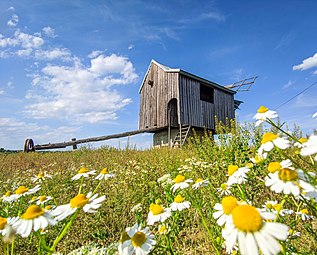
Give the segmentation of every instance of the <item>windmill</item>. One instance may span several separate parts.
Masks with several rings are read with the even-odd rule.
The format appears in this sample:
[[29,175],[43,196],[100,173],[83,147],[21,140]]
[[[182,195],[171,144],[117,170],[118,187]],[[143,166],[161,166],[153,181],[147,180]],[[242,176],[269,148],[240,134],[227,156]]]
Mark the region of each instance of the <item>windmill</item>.
[[[245,92],[250,90],[251,86],[253,85],[255,81],[258,76],[254,76],[237,82],[235,82],[232,84],[223,87],[225,87],[229,89],[233,90],[237,92],[241,91]],[[238,109],[239,109],[240,104],[244,102],[239,100],[234,100],[234,106],[235,110]]]

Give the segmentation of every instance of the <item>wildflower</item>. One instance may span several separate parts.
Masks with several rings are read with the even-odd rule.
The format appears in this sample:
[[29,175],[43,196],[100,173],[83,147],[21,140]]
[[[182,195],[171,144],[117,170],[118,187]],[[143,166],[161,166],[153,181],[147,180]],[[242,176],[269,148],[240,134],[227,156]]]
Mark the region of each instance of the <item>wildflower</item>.
[[31,178],[32,181],[35,182],[39,181],[40,182],[46,179],[46,178],[50,178],[51,180],[52,176],[46,173],[46,171],[42,172],[38,173],[40,174],[34,176],[34,177]]
[[41,189],[40,185],[36,185],[35,187],[30,189],[25,186],[20,186],[16,189],[14,194],[10,195],[10,198],[9,196],[8,200],[13,201],[15,201],[19,199],[20,197],[25,196],[36,193],[38,191]]
[[237,199],[231,196],[227,196],[222,199],[221,204],[220,203],[216,203],[214,207],[215,210],[218,210],[212,214],[215,219],[217,219],[217,223],[219,226],[223,226],[229,219],[232,211],[237,205],[238,207],[238,203]]
[[16,200],[16,196],[12,196],[12,192],[11,191],[7,191],[1,198],[1,201],[10,203]]
[[271,212],[275,210],[276,211],[280,211],[282,208],[280,204],[276,201],[267,201],[263,206],[264,209]]
[[291,165],[292,167],[292,162],[288,159],[286,160],[284,160],[280,162],[273,162],[269,163],[268,169],[270,173],[273,173],[282,169],[283,168],[288,168],[294,170],[293,166],[292,168]]
[[[317,153],[317,135],[311,135],[307,141],[308,142],[302,143],[303,147],[300,152],[301,155],[304,156],[310,156]],[[314,159],[316,162],[317,160],[317,154]]]
[[170,232],[170,228],[167,224],[163,224],[159,226],[158,229],[158,234],[163,235],[165,235],[169,233]]
[[267,157],[267,153],[259,154],[259,153],[255,155],[254,158],[250,158],[251,162],[255,164],[258,164],[264,161]]
[[105,196],[98,197],[98,194],[92,195],[92,192],[88,192],[87,196],[83,194],[79,194],[70,200],[70,203],[65,205],[57,206],[52,212],[52,213],[57,221],[61,221],[67,217],[75,213],[75,210],[83,208],[84,213],[95,213],[95,210],[99,208],[101,206],[101,202],[105,201]]
[[294,213],[297,215],[301,217],[302,221],[304,221],[313,220],[314,218],[314,216],[310,215],[309,211],[305,208],[306,209],[299,210],[301,211]]
[[217,187],[217,191],[220,192],[220,195],[225,195],[227,196],[231,194],[231,190],[230,192],[231,186],[226,183],[222,183],[218,189]]
[[170,208],[163,208],[161,205],[152,203],[150,206],[150,210],[148,214],[147,223],[148,225],[152,225],[156,222],[163,222],[168,218],[171,216],[171,212]]
[[198,178],[195,182],[195,184],[193,184],[192,188],[195,189],[200,189],[198,188],[203,187],[208,186],[209,182],[209,180],[205,179],[204,181],[202,178]]
[[258,151],[259,154],[263,154],[263,151],[270,152],[274,147],[275,146],[281,149],[285,149],[289,147],[290,146],[290,142],[286,139],[278,136],[277,134],[273,134],[273,133],[268,132],[264,134],[262,138],[261,145]]
[[247,175],[246,175],[249,171],[250,169],[246,167],[237,168],[239,167],[235,165],[229,165],[228,168],[228,173],[229,177],[227,183],[230,187],[233,184],[241,184],[247,182]]
[[116,175],[115,174],[111,173],[110,174],[107,168],[104,168],[95,179],[100,180],[104,179],[105,180],[110,179],[108,178],[112,178]]
[[47,202],[53,199],[52,198],[51,196],[40,196],[35,200],[37,200],[36,204],[39,205],[43,205]]
[[290,229],[288,233],[288,238],[293,238],[291,239],[295,238],[300,237],[301,233],[295,230],[291,229]]
[[77,174],[71,178],[73,179],[71,180],[78,180],[82,177],[87,178],[90,176],[88,175],[94,175],[96,171],[94,170],[90,171],[85,167],[81,167]]
[[298,142],[295,142],[294,145],[295,146],[299,148],[303,148],[304,147],[303,144],[304,143],[308,141],[308,139],[307,138],[303,138],[303,137],[299,139]]
[[272,119],[278,117],[277,113],[274,111],[270,110],[267,108],[263,106],[260,106],[253,118],[254,119],[258,120],[257,121],[255,125],[255,126],[259,126],[260,124],[268,119]]
[[13,227],[17,230],[15,231],[23,237],[28,237],[33,229],[35,231],[46,228],[49,225],[54,225],[58,222],[53,219],[53,215],[49,212],[37,205],[32,205],[28,207],[28,208],[22,216],[13,225]]
[[164,187],[169,186],[167,185],[172,185],[173,183],[173,179],[172,181],[171,176],[170,174],[166,174],[161,177],[156,181]]
[[154,239],[154,235],[150,232],[149,228],[147,227],[143,229],[137,224],[135,224],[131,229],[126,232],[127,236],[124,238],[127,239],[122,244],[121,249],[119,249],[119,254],[122,255],[120,254],[133,255],[131,254],[145,255],[150,253],[156,243]]
[[265,179],[265,185],[269,187],[273,191],[277,193],[292,194],[296,197],[297,196],[299,196],[302,188],[304,192],[307,191],[311,191],[315,188],[312,185],[304,181],[306,178],[303,171],[299,169],[295,170],[288,168],[283,168],[273,173],[269,173],[269,174]]
[[171,211],[181,211],[185,209],[188,209],[190,207],[191,203],[189,201],[185,201],[185,198],[183,196],[179,195],[178,195],[174,198],[174,202],[170,205]]
[[6,243],[10,243],[13,241],[15,233],[16,233],[12,225],[19,219],[19,217],[15,217],[11,218],[10,217],[6,218],[0,217],[0,233],[3,237],[3,241]]
[[266,255],[276,255],[282,250],[278,240],[286,240],[288,236],[288,226],[275,222],[265,222],[266,217],[262,214],[254,207],[250,205],[245,204],[243,205],[239,205],[233,208],[230,219],[226,225],[226,231],[222,232],[226,245],[229,250],[232,250],[237,240],[239,245],[239,250],[242,255],[248,255],[259,254],[259,250]]
[[174,193],[177,189],[184,189],[190,186],[188,185],[190,184],[187,184],[192,182],[192,180],[191,179],[187,179],[187,181],[183,175],[177,175],[173,181],[174,184],[173,184],[171,188]]
[[282,216],[289,215],[293,214],[295,212],[293,210],[289,209],[281,209],[279,214]]

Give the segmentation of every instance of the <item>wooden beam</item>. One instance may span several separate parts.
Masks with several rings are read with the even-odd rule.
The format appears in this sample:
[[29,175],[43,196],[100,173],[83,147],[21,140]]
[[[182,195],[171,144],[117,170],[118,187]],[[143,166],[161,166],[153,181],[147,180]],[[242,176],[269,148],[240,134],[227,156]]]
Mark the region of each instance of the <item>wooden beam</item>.
[[81,139],[76,140],[75,138],[68,142],[55,143],[51,143],[39,145],[38,144],[34,146],[35,151],[36,150],[40,150],[53,149],[65,148],[69,146],[73,146],[73,148],[78,144],[101,141],[118,138],[130,136],[142,133],[147,133],[156,132],[162,129],[160,128],[147,128],[149,129],[144,129],[131,131],[115,134],[103,136],[89,138]]

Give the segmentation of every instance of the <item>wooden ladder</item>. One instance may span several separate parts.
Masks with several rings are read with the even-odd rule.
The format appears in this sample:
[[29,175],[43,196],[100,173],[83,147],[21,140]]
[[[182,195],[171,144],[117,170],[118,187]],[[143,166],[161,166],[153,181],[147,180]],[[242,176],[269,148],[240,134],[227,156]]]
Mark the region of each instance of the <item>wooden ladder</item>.
[[180,128],[179,131],[176,135],[174,139],[172,144],[172,148],[179,147],[177,148],[181,148],[185,143],[190,133],[191,127],[192,126],[181,126],[180,124]]

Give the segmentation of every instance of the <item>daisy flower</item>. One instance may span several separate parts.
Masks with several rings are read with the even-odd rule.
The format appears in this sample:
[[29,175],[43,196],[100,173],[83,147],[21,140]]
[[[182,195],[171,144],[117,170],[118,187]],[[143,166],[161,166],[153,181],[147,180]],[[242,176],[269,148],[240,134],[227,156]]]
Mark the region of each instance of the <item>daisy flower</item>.
[[238,240],[239,250],[242,255],[249,255],[260,254],[259,249],[263,255],[277,255],[281,250],[281,246],[277,240],[287,240],[289,227],[284,224],[273,222],[265,222],[266,217],[262,214],[254,207],[246,204],[243,205],[239,205],[233,208],[230,219],[227,223],[225,229],[222,233],[226,245],[229,250],[233,250],[234,245]]
[[202,178],[198,178],[195,182],[195,184],[193,184],[192,188],[195,189],[200,189],[198,188],[203,187],[208,186],[209,182],[209,180],[205,179],[204,181]]
[[246,183],[248,178],[246,174],[248,173],[250,169],[246,167],[243,167],[239,168],[238,166],[234,165],[229,165],[228,168],[228,175],[229,177],[227,183],[230,187],[233,184],[239,184]]
[[227,196],[231,194],[231,190],[230,192],[231,186],[226,183],[222,183],[219,188],[216,188],[217,191],[220,192],[220,195],[225,195]]
[[135,224],[131,229],[126,232],[127,236],[126,237],[127,240],[122,243],[121,250],[119,248],[119,254],[132,255],[132,254],[143,255],[149,254],[154,247],[156,243],[154,239],[154,235],[150,232],[149,228],[147,227],[143,229],[137,224]]
[[158,229],[158,234],[163,235],[165,235],[169,233],[170,232],[170,228],[167,224],[163,224],[159,226]]
[[110,174],[107,168],[104,168],[95,179],[100,180],[104,180],[102,179],[106,180],[115,176],[115,174],[111,173]]
[[163,222],[171,216],[171,212],[170,208],[163,208],[161,205],[152,203],[150,206],[150,211],[148,214],[147,223],[148,225],[152,225],[156,222]]
[[314,215],[313,217],[306,208],[299,211],[300,212],[295,212],[295,214],[301,217],[302,221],[314,220],[312,219],[314,219]]
[[274,147],[275,146],[281,149],[285,149],[289,147],[290,146],[290,142],[287,139],[280,137],[276,134],[270,133],[272,132],[268,132],[264,134],[262,138],[261,145],[258,151],[259,154],[263,154],[263,151],[270,152]]
[[280,170],[284,168],[288,168],[292,170],[294,170],[294,168],[290,166],[292,166],[292,162],[288,159],[286,160],[284,160],[280,162],[270,162],[268,166],[268,171],[271,173],[273,173]]
[[289,230],[289,234],[288,238],[292,238],[293,239],[301,236],[301,233],[295,230],[291,229]]
[[304,147],[303,144],[304,143],[308,141],[308,139],[307,138],[303,138],[303,137],[299,139],[298,142],[295,142],[294,145],[295,146],[299,148],[303,148]]
[[82,177],[86,178],[90,176],[88,175],[94,175],[96,171],[94,170],[90,171],[85,167],[81,167],[77,174],[71,178],[73,179],[71,180],[78,180]]
[[40,185],[36,185],[35,187],[30,189],[25,186],[20,186],[15,190],[15,194],[10,195],[10,198],[9,196],[8,200],[15,201],[19,199],[20,197],[25,196],[36,193],[38,191],[41,189]]
[[5,202],[11,203],[12,202],[16,200],[16,196],[12,196],[12,192],[11,191],[7,191],[1,198],[2,201]]
[[314,190],[314,187],[310,184],[304,181],[306,179],[305,175],[303,171],[299,169],[296,170],[288,168],[283,168],[273,173],[269,173],[269,174],[265,179],[265,185],[271,189],[273,191],[277,193],[292,194],[296,197],[300,195],[301,191],[305,192]]
[[15,217],[11,218],[10,217],[6,218],[0,217],[0,233],[3,237],[3,241],[6,243],[10,243],[13,241],[15,233],[15,231],[12,225],[19,219],[19,217]]
[[290,209],[282,209],[282,211],[281,209],[279,214],[284,217],[286,215],[290,215],[294,213],[294,211]]
[[77,209],[81,209],[82,208],[85,213],[95,213],[95,210],[99,208],[100,207],[102,202],[105,200],[105,196],[98,197],[98,194],[92,195],[92,192],[89,192],[87,195],[81,194],[76,195],[75,197],[71,199],[69,204],[61,205],[56,207],[52,212],[53,215],[57,221],[61,221],[67,217],[75,213]]
[[37,196],[36,202],[37,200],[36,204],[38,205],[42,205],[51,200],[52,200],[52,197],[50,196],[39,196],[38,198]]
[[35,182],[39,181],[40,182],[46,179],[47,178],[53,179],[52,178],[52,176],[46,173],[46,171],[42,172],[38,173],[40,174],[34,176],[34,177],[31,178],[32,181]]
[[217,211],[213,213],[213,216],[216,220],[217,218],[217,223],[219,226],[223,226],[229,219],[231,215],[232,210],[237,206],[238,206],[238,202],[237,199],[231,196],[227,196],[222,199],[221,204],[220,203],[216,203],[214,207],[214,209]]
[[187,179],[187,181],[183,175],[177,175],[173,181],[174,184],[172,185],[171,189],[174,193],[177,189],[184,189],[188,187],[189,187],[189,183],[194,182],[190,179]]
[[257,121],[255,125],[255,126],[259,126],[262,123],[268,119],[272,119],[278,117],[277,113],[274,111],[270,110],[267,108],[263,106],[260,106],[253,118],[254,119],[258,120]]
[[267,157],[267,153],[259,154],[259,153],[255,155],[254,158],[250,158],[251,162],[255,164],[258,164],[264,161]]
[[32,230],[37,231],[40,229],[44,229],[45,228],[49,225],[54,225],[58,222],[53,219],[53,215],[49,212],[37,205],[32,205],[28,207],[28,209],[21,216],[13,225],[14,229],[16,229],[16,232],[22,236],[23,238],[29,236]]
[[[308,142],[302,143],[303,147],[300,152],[301,155],[304,156],[309,156],[317,153],[317,135],[311,135],[307,141]],[[317,154],[314,159],[316,162],[317,160]]]
[[189,201],[185,201],[185,198],[183,196],[179,195],[178,195],[174,198],[174,202],[170,205],[171,211],[181,211],[185,209],[188,209],[190,207],[191,203]]

